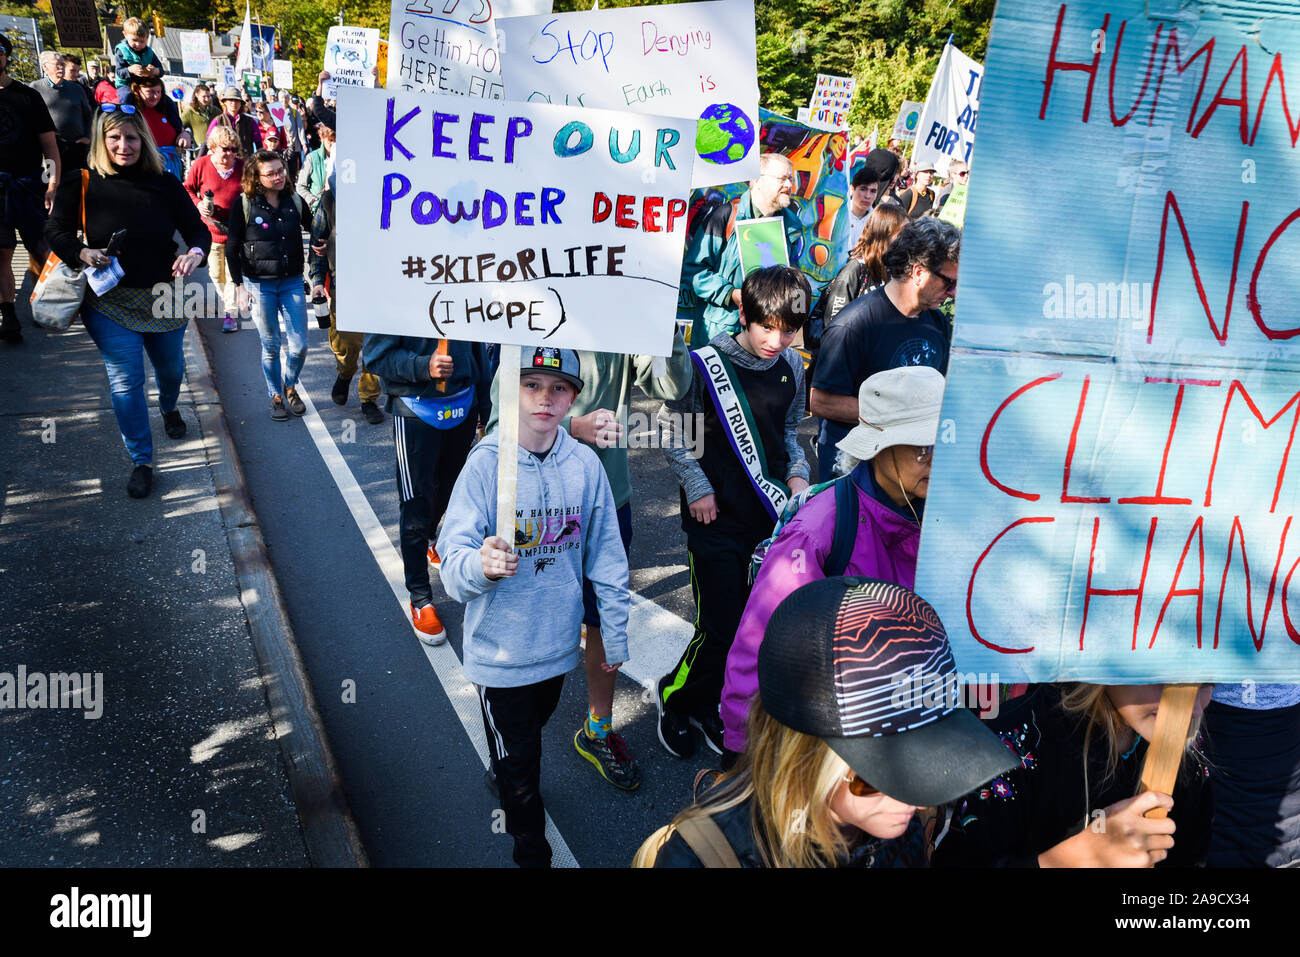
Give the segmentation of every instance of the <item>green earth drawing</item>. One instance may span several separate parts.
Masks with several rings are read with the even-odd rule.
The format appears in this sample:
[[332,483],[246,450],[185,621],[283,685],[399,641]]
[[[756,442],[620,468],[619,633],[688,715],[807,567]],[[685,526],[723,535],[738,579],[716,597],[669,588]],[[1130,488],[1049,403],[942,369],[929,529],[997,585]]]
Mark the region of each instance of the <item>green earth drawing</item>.
[[696,147],[698,155],[707,161],[720,165],[728,165],[739,161],[745,157],[755,143],[755,129],[753,121],[737,106],[727,103],[710,104],[701,114],[698,122]]

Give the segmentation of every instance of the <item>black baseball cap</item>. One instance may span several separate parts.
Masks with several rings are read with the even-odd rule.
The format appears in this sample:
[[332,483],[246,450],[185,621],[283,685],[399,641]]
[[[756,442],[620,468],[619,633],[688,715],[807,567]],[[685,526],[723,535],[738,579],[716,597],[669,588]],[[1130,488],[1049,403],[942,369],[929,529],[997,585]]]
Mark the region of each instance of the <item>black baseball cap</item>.
[[922,807],[949,803],[1020,763],[1015,754],[968,709],[958,706],[959,688],[955,664],[943,625],[932,607],[915,593],[896,584],[862,577],[834,577],[811,582],[786,597],[776,608],[765,631],[758,662],[759,693],[766,712],[788,728],[823,739],[865,782],[899,801]]
[[2,46],[7,56],[12,56],[12,44],[8,37],[1,33],[0,34],[0,46]]
[[532,373],[544,373],[556,376],[568,382],[580,393],[584,384],[581,374],[579,357],[574,350],[545,347],[525,348],[521,349],[521,374]]

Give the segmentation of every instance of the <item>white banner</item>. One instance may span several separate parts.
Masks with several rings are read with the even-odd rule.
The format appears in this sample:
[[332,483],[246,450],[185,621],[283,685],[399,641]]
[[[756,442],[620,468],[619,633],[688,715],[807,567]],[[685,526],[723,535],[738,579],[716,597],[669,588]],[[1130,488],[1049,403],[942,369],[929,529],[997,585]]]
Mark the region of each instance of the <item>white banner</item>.
[[949,43],[945,48],[919,119],[913,157],[915,161],[933,161],[941,173],[946,172],[949,159],[955,158],[970,162],[975,136],[983,71],[982,65],[963,54]]
[[519,17],[500,21],[503,81],[510,100],[574,105],[684,117],[697,121],[695,186],[706,186],[752,179],[758,175],[759,127],[753,0],[715,0],[655,6],[596,10],[537,17]]
[[814,110],[820,108],[828,108],[848,113],[856,81],[852,78],[818,74],[814,93],[810,99],[809,108]]
[[915,140],[921,114],[924,104],[914,101],[904,101],[901,107],[890,137],[909,141]]
[[393,0],[390,17],[386,88],[467,96],[476,99],[502,99],[504,95],[501,78],[493,7],[489,0]]
[[834,132],[849,129],[848,112],[826,108],[816,108],[798,107],[796,119],[800,122],[816,129]]
[[620,112],[490,100],[467,102],[463,96],[349,88],[340,90],[337,161],[339,237],[339,328],[354,331],[660,355],[671,354],[692,169],[694,121]]
[[209,37],[201,31],[177,31],[180,36],[180,44],[182,55],[182,71],[187,74],[198,76],[211,75],[213,71]]
[[336,99],[338,90],[345,86],[370,88],[375,86],[375,77],[371,71],[378,63],[379,30],[352,26],[331,26],[328,31],[326,48],[323,60],[323,71],[330,73],[330,79],[324,82],[322,93],[325,99]]
[[293,66],[292,61],[277,59],[273,61],[273,85],[278,89],[291,89],[293,86]]

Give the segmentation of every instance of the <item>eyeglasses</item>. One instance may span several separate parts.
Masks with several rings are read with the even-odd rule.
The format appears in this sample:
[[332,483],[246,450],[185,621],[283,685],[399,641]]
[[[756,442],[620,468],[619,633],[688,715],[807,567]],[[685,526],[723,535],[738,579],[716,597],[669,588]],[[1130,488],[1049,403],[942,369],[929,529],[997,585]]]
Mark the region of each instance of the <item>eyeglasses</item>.
[[958,276],[949,276],[937,270],[929,270],[933,275],[943,280],[945,286],[945,290],[949,292],[953,291],[957,287],[958,280]]
[[855,773],[851,772],[842,779],[848,784],[848,789],[851,794],[857,797],[864,797],[882,793],[877,789],[869,784]]
[[933,454],[934,446],[926,446],[922,447],[917,447],[916,457],[916,461],[923,464],[931,461]]
[[232,146],[214,146],[210,152],[237,152],[237,148]]
[[136,109],[133,105],[125,104],[105,103],[100,106],[102,113],[110,113],[115,111],[119,111],[125,114],[130,115],[136,113]]
[[954,176],[958,178],[965,178],[969,177],[969,170],[965,170],[954,173]]
[[795,182],[795,178],[793,174],[789,173],[778,176],[774,174],[766,173],[762,176],[776,180],[779,182],[785,182],[787,181],[793,184]]

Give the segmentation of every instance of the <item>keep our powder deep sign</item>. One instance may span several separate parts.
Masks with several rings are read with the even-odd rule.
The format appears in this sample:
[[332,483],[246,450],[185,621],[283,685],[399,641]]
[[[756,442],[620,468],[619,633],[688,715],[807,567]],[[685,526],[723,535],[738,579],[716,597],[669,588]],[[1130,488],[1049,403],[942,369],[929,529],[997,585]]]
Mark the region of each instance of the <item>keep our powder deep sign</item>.
[[696,121],[610,111],[407,92],[341,88],[338,145],[339,313],[355,331],[660,355],[670,355],[693,163]]
[[[986,61],[979,157],[965,222],[954,347],[924,524],[916,589],[939,610],[963,670],[996,674],[1002,682],[1074,679],[1099,682],[1300,680],[1300,450],[1294,446],[1300,418],[1300,215],[1293,186],[1300,175],[1300,20],[1244,16],[1246,4],[1101,0],[1045,5],[1035,0],[1001,0]],[[1050,189],[1030,188],[1025,159],[1053,172]]]

